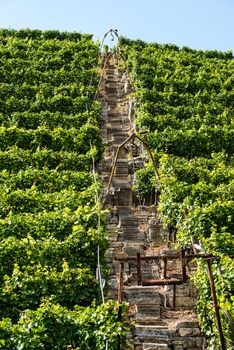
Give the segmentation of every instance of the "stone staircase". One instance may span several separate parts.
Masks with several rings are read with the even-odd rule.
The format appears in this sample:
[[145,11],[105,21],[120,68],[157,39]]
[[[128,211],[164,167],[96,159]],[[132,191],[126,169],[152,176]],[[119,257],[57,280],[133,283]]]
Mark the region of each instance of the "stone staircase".
[[[194,310],[196,301],[196,292],[192,283],[189,279],[177,285],[170,284],[144,285],[139,282],[139,266],[137,266],[137,254],[141,253],[141,261],[142,281],[177,279],[181,277],[181,260],[177,258],[179,253],[170,247],[166,241],[168,234],[163,228],[155,206],[142,206],[132,188],[134,170],[142,165],[140,146],[129,142],[120,151],[109,192],[104,194],[105,206],[109,211],[108,215],[109,247],[106,256],[109,267],[108,298],[117,300],[118,296],[119,275],[120,261],[124,267],[123,290],[123,299],[129,302],[129,318],[134,326],[132,333],[128,337],[129,341],[123,350],[200,350],[205,349],[205,340],[200,331]],[[103,78],[99,91],[99,97],[103,105],[102,128],[102,136],[106,146],[105,154],[100,168],[104,189],[106,191],[109,181],[114,159],[117,149],[129,136],[133,130],[132,122],[129,117],[129,109],[130,101],[128,76],[118,68],[118,59],[111,54],[106,60]],[[156,260],[149,258],[154,255],[161,257]],[[192,271],[194,267],[191,263],[187,268],[188,274],[188,267]],[[165,264],[164,256],[169,257]]]

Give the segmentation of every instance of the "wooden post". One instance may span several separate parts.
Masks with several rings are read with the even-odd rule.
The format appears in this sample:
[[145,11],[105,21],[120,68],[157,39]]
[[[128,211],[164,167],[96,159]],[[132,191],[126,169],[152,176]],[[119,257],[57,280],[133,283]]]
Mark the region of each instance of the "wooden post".
[[214,305],[215,314],[216,322],[217,327],[220,339],[221,347],[222,350],[226,350],[225,338],[224,337],[222,329],[220,317],[219,308],[217,301],[217,297],[216,292],[213,275],[212,270],[211,261],[210,259],[206,259],[207,267],[209,278],[210,285],[211,289],[211,294]]
[[142,285],[142,280],[141,265],[141,254],[139,253],[137,253],[137,273],[138,285]]

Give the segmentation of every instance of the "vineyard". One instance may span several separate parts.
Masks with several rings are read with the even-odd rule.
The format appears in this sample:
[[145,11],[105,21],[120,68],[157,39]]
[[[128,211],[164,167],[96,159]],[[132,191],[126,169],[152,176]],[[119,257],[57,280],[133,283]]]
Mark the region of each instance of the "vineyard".
[[[105,54],[101,54],[99,44],[94,42],[91,35],[53,31],[0,29],[0,283],[0,349],[7,350],[73,349],[86,350],[119,350],[129,332],[129,325],[124,316],[129,311],[123,303],[121,321],[117,302],[103,300],[103,287],[109,275],[105,255],[108,245],[107,212],[101,203],[102,183],[96,170],[102,160],[106,144],[102,136],[102,122],[103,106],[96,98],[100,80],[100,66]],[[155,196],[164,227],[174,233],[175,248],[213,254],[212,266],[223,330],[228,350],[232,350],[234,315],[234,253],[233,234],[234,134],[233,121],[234,99],[234,60],[231,52],[203,51],[131,40],[122,37],[112,53],[128,73],[132,84],[131,94],[137,133],[151,151],[159,171],[159,178],[155,178],[155,169],[150,160],[134,174],[134,190],[143,202]],[[220,349],[219,339],[205,262],[201,260],[197,262],[197,271],[193,278],[199,293],[197,311],[202,329],[208,340],[208,350]]]
[[[233,127],[234,97],[234,63],[232,54],[213,51],[197,51],[185,47],[181,49],[173,45],[148,44],[141,41],[133,41],[122,38],[121,45],[128,69],[134,82],[134,91],[137,124],[147,143],[154,152],[154,156],[160,171],[160,184],[154,177],[153,166],[149,164],[136,175],[137,182],[135,186],[140,192],[142,197],[149,195],[153,186],[160,197],[159,208],[166,226],[172,228],[176,233],[177,244],[188,249],[195,245],[204,252],[214,253],[213,268],[223,327],[231,350],[233,338],[234,301],[233,297],[234,283],[234,269],[233,220],[234,206],[233,197],[234,173],[233,169],[234,131]],[[197,274],[194,278],[199,291],[198,311],[202,326],[210,342],[211,349],[219,349],[219,343],[210,293],[210,288],[205,264],[199,261]]]
[[92,172],[93,163],[97,163],[101,157],[104,149],[100,134],[101,105],[94,100],[98,79],[96,68],[99,60],[99,49],[90,36],[77,33],[63,33],[52,31],[47,32],[24,30],[18,31],[0,30],[0,141],[1,145],[0,158],[0,182],[1,186],[0,213],[0,231],[1,237],[0,256],[1,294],[0,349],[66,349],[70,348],[89,349],[104,349],[107,338],[111,347],[115,346],[121,329],[116,327],[117,311],[114,303],[108,302],[102,306],[98,283],[96,278],[97,256],[97,249],[99,249],[101,264],[104,264],[103,256],[107,243],[104,217],[94,193],[101,191],[99,184]]

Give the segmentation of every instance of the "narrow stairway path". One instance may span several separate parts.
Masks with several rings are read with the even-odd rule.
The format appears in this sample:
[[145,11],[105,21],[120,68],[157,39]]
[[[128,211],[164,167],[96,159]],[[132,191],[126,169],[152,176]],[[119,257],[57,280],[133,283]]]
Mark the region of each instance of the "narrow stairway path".
[[[123,292],[124,300],[129,301],[129,317],[136,326],[126,349],[143,350],[204,350],[204,338],[200,332],[194,311],[196,299],[196,292],[192,283],[188,280],[182,284],[166,285],[168,278],[176,280],[181,276],[181,260],[176,258],[178,251],[169,248],[165,241],[168,237],[168,233],[163,228],[155,206],[141,206],[136,194],[132,190],[134,171],[143,164],[142,154],[140,144],[130,142],[121,149],[109,192],[106,197],[105,206],[108,210],[109,248],[106,255],[109,268],[108,298],[117,300],[118,296],[119,271],[120,261],[124,261],[124,285]],[[103,106],[102,135],[106,148],[100,171],[102,178],[104,189],[107,188],[114,159],[117,149],[130,135],[133,129],[133,124],[129,114],[129,107],[131,103],[129,95],[130,89],[127,74],[119,70],[117,58],[112,55],[107,59],[102,82],[100,87],[99,98],[102,102]],[[139,281],[139,269],[136,258],[141,253],[141,281]],[[153,285],[147,285],[146,281],[153,281],[165,281],[161,284]],[[158,260],[146,258],[153,255],[160,256]],[[190,263],[188,266],[191,270],[195,267]],[[169,257],[164,260],[163,255]]]

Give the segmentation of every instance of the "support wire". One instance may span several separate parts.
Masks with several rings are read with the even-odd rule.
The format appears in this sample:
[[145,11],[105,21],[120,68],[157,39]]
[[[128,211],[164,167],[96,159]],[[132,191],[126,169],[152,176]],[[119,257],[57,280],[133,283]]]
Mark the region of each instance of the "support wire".
[[[95,163],[93,153],[92,156],[92,169],[93,177],[95,185],[95,200],[96,204],[98,207],[98,221],[97,230],[99,236],[100,234],[101,220],[100,213],[99,196],[98,191],[98,187],[95,169]],[[97,250],[97,272],[100,290],[102,301],[103,305],[105,302],[103,288],[103,283],[101,267],[100,260],[100,247],[98,243]],[[92,150],[92,144],[90,139],[90,147]]]
[[[93,177],[95,185],[95,200],[96,204],[98,207],[98,223],[97,230],[99,236],[100,234],[101,221],[100,206],[100,199],[99,199],[97,179],[95,169],[95,163],[93,153],[92,156],[92,169]],[[98,243],[97,250],[97,272],[99,284],[100,292],[101,294],[102,304],[106,303],[105,302],[104,294],[103,287],[104,289],[102,274],[101,266],[100,261],[100,247]],[[105,346],[105,350],[108,350],[108,340],[106,340]],[[92,143],[90,139],[90,148],[92,151]]]

